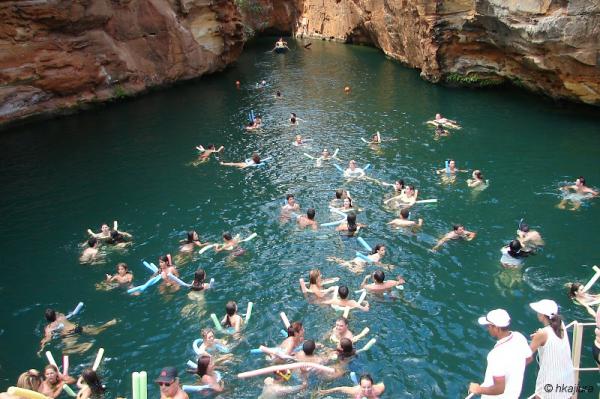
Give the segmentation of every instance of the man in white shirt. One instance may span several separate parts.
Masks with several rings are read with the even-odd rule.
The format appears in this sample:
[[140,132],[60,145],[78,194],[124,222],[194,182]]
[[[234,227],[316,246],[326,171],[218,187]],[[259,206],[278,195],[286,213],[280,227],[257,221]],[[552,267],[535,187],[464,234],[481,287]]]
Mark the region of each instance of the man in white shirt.
[[504,309],[496,309],[491,311],[485,316],[478,319],[479,324],[487,326],[489,334],[498,340],[493,349],[487,355],[487,366],[484,380],[482,384],[470,383],[469,392],[478,395],[483,399],[518,399],[521,391],[525,368],[528,359],[532,356],[532,352],[525,337],[520,332],[513,332],[509,330],[510,320],[509,314]]

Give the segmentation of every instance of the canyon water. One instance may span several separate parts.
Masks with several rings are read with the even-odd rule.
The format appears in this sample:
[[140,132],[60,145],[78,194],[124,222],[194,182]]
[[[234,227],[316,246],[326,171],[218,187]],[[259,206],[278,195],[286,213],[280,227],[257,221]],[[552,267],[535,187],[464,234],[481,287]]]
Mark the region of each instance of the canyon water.
[[[236,373],[269,365],[263,357],[248,355],[249,348],[281,342],[279,311],[305,324],[306,336],[329,345],[323,338],[333,326],[338,312],[305,301],[297,281],[315,267],[356,291],[364,277],[326,260],[330,255],[350,260],[361,247],[354,239],[343,239],[330,227],[300,232],[293,223],[282,223],[278,216],[287,193],[293,193],[304,210],[315,206],[319,223],[338,219],[327,208],[336,188],[348,188],[359,208],[358,221],[369,226],[359,233],[370,244],[385,243],[388,277],[404,276],[407,284],[396,300],[369,295],[370,312],[352,311],[349,325],[355,333],[368,326],[377,343],[350,363],[349,370],[371,373],[376,381],[385,381],[389,398],[463,398],[470,381],[482,382],[487,354],[495,342],[476,320],[492,308],[505,307],[512,316],[512,328],[527,336],[541,326],[527,304],[547,297],[558,301],[566,320],[592,321],[586,311],[569,300],[564,285],[570,281],[588,281],[598,260],[600,198],[584,203],[577,211],[558,209],[561,186],[584,174],[591,187],[600,187],[600,112],[581,106],[560,107],[546,99],[508,88],[489,90],[451,89],[422,81],[417,71],[403,67],[372,48],[315,41],[308,50],[292,40],[289,54],[270,53],[274,39],[266,38],[251,43],[236,64],[222,73],[67,117],[30,124],[2,132],[1,213],[0,389],[14,384],[19,373],[30,368],[43,369],[46,359],[36,356],[44,325],[44,310],[49,306],[66,313],[82,300],[86,305],[75,321],[81,325],[97,325],[116,317],[118,324],[100,335],[77,337],[77,342],[94,344],[88,352],[70,354],[71,370],[75,376],[92,363],[98,348],[105,348],[106,357],[100,370],[110,398],[131,396],[131,371],[146,370],[152,381],[163,366],[176,365],[183,383],[194,383],[194,377],[183,372],[201,328],[212,326],[210,313],[223,315],[226,302],[234,299],[244,310],[248,301],[254,302],[253,317],[234,350],[235,359],[220,370],[226,383],[223,398],[255,398],[260,394],[263,378],[237,380]],[[118,289],[107,291],[96,286],[120,262],[128,263],[137,286],[150,277],[141,260],[153,261],[166,252],[176,255],[180,241],[191,228],[198,231],[202,240],[219,241],[224,230],[244,236],[255,231],[258,237],[242,245],[247,253],[237,257],[209,251],[179,265],[181,277],[188,282],[199,265],[217,282],[215,289],[191,298],[184,289],[169,293],[155,286],[135,298]],[[421,199],[438,198],[437,204],[413,206],[410,218],[424,218],[424,228],[413,234],[391,229],[385,224],[396,216],[382,201],[392,190],[369,181],[346,182],[329,162],[318,168],[304,153],[315,156],[324,148],[338,151],[342,166],[353,158],[361,165],[369,163],[368,176],[390,183],[401,178],[417,187]],[[107,252],[105,264],[81,265],[78,261],[87,230],[115,220],[135,237],[131,249]],[[527,258],[522,271],[506,271],[499,266],[500,248],[513,238],[520,218],[541,233],[547,244],[539,254]],[[197,166],[189,164],[197,158],[196,144],[224,145],[223,161],[242,161],[255,152],[272,158],[265,167],[241,169],[220,166],[215,159]],[[436,172],[451,157],[462,170],[481,169],[491,186],[476,194],[465,186],[470,173],[461,173],[454,184],[444,184]],[[455,222],[478,234],[472,242],[450,242],[436,253],[430,251],[437,238],[449,231]],[[464,127],[436,140],[433,129],[424,123],[438,113],[458,121]],[[347,375],[336,381],[311,380],[309,389],[297,397],[313,397],[317,389],[352,384]],[[243,129],[250,111],[263,116],[264,129],[250,134]],[[586,329],[582,366],[593,367],[590,351],[594,330]],[[527,368],[523,396],[533,393],[537,365]],[[579,385],[593,386],[595,398],[599,389],[597,373],[583,373]],[[385,142],[376,150],[360,141],[379,130]],[[71,344],[55,339],[47,347],[57,357]],[[304,148],[291,145],[296,133],[310,140]],[[301,117],[299,127],[288,126],[290,111]],[[157,385],[149,384],[149,397],[158,398]],[[255,88],[264,79],[267,87]]]

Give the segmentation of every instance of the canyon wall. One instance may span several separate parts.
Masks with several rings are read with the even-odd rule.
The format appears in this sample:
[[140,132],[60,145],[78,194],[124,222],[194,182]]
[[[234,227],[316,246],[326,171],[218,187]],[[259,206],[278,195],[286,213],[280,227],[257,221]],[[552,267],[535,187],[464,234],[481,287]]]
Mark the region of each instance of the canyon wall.
[[595,0],[313,0],[299,0],[298,22],[294,29],[298,36],[367,44],[378,47],[387,55],[409,66],[421,69],[421,76],[433,82],[444,81],[453,84],[472,86],[494,85],[507,81],[554,98],[600,105],[600,1]]
[[99,102],[140,92],[149,88],[196,77],[222,69],[237,58],[243,49],[243,26],[240,13],[231,0],[21,0],[0,2],[0,119],[0,123],[22,119],[34,115],[74,109],[87,102]]

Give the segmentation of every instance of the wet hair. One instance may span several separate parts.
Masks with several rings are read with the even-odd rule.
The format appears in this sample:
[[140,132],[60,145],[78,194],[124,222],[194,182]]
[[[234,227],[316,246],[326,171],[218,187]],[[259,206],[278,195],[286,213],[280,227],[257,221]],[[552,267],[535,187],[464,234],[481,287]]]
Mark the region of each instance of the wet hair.
[[293,194],[287,194],[286,196],[286,200],[289,200],[291,198],[295,198]]
[[409,218],[410,212],[408,208],[402,208],[400,212],[400,215],[403,217],[401,218],[407,219]]
[[252,156],[252,160],[255,164],[259,164],[261,162],[260,157],[258,154],[253,154]]
[[529,232],[530,230],[530,229],[528,225],[529,224],[523,223],[521,225],[520,223],[519,230],[525,233]]
[[584,187],[586,185],[586,181],[584,177],[583,176],[579,176],[578,179]]
[[410,190],[414,191],[415,189],[414,185],[410,185],[406,186],[406,189],[410,189]]
[[568,296],[572,299],[576,298],[578,290],[583,285],[579,283],[571,283],[569,287]]
[[347,299],[349,294],[349,290],[347,286],[340,286],[338,289],[338,294],[341,299]]
[[52,322],[56,321],[56,313],[54,309],[48,308],[45,311],[45,317],[47,321],[51,323]]
[[348,325],[348,319],[342,316],[342,317],[339,318],[335,321],[339,321],[343,322],[347,327]]
[[38,389],[42,382],[42,380],[39,370],[31,369],[19,375],[17,382],[17,387],[34,391],[38,391]]
[[57,366],[52,364],[49,364],[44,367],[44,375],[47,370],[52,370],[58,374],[60,374]]
[[352,208],[353,206],[352,201],[353,200],[349,197],[344,198],[347,199],[349,203],[349,207]]
[[159,260],[165,262],[168,266],[172,266],[170,257],[168,254],[159,257]]
[[321,276],[321,272],[317,269],[312,269],[309,273],[309,281],[311,285],[316,285],[317,283],[318,277]]
[[339,342],[339,346],[337,349],[338,360],[343,360],[350,357],[355,355],[356,354],[356,350],[354,349],[353,344],[351,340],[347,338],[342,338]]
[[291,123],[294,124],[296,123],[296,119],[295,117],[291,117],[290,120]]
[[196,241],[199,241],[194,239],[194,235],[197,234],[194,230],[192,230],[187,232],[187,243],[192,243]]
[[312,340],[305,340],[303,344],[302,349],[305,354],[310,356],[313,355],[314,352],[316,348],[316,345],[314,341]]
[[92,238],[88,239],[87,243],[89,247],[93,247],[97,244],[98,240],[94,237],[90,237]]
[[360,377],[359,382],[359,386],[361,381],[365,380],[369,381],[373,386],[374,382],[370,374],[362,374]]
[[483,175],[482,175],[481,171],[475,171],[474,173],[475,177],[479,179],[483,179]]
[[281,92],[279,91],[277,91],[276,94],[277,97],[280,97],[281,96]]
[[385,274],[382,270],[378,270],[373,273],[373,278],[376,282],[381,283],[383,283],[385,279]]
[[526,252],[522,251],[522,247],[521,243],[517,240],[513,240],[509,243],[508,248],[508,254],[513,257],[517,258],[524,257],[526,256]]
[[215,145],[213,144],[209,144],[207,147],[207,149],[214,149],[215,147]]
[[348,228],[348,233],[354,234],[357,230],[358,227],[356,223],[356,219],[357,217],[355,213],[351,212],[347,215],[346,219]]
[[291,323],[287,330],[288,337],[294,337],[301,332],[301,331],[303,327],[301,322],[296,321],[296,322]]
[[117,264],[117,272],[119,268],[122,267],[125,269],[126,274],[130,273],[130,271],[128,269],[128,265],[126,263],[122,262],[121,262]]
[[225,240],[229,241],[233,239],[231,233],[227,232],[226,232],[222,234],[222,238]]
[[106,389],[101,382],[99,377],[96,372],[91,368],[87,368],[83,370],[81,375],[84,381],[92,391],[92,395],[103,395]]
[[291,111],[291,115],[294,119],[295,118],[297,117],[296,113],[292,112]]
[[457,231],[458,229],[462,227],[464,228],[464,226],[460,224],[454,224],[453,227],[453,231]]
[[125,242],[125,238],[124,237],[122,234],[115,230],[112,230],[110,234],[110,244],[115,244],[123,242]]
[[436,129],[437,130],[443,130],[443,128],[442,124],[437,124]]
[[376,245],[371,252],[371,254],[375,254],[378,253],[379,249],[380,249],[386,245],[380,243]]
[[342,198],[344,194],[344,189],[338,189],[335,191],[335,195],[337,199],[342,199]]
[[405,187],[405,183],[403,179],[396,181],[396,183],[399,183],[400,187],[403,188]]
[[211,328],[205,328],[201,330],[201,335],[205,340],[208,335],[208,334],[212,333],[214,337],[215,334],[213,329]]
[[212,358],[208,355],[203,355],[198,358],[196,374],[201,377],[202,377],[207,374],[208,369],[211,359]]
[[314,220],[316,212],[314,208],[309,208],[307,211],[307,218],[310,220]]
[[190,289],[193,291],[200,291],[204,289],[204,284],[206,277],[206,273],[203,268],[199,268],[195,271],[194,275],[194,279],[191,285]]
[[229,301],[226,305],[226,315],[225,326],[227,327],[231,327],[232,325],[230,318],[237,312],[237,304],[233,301]]

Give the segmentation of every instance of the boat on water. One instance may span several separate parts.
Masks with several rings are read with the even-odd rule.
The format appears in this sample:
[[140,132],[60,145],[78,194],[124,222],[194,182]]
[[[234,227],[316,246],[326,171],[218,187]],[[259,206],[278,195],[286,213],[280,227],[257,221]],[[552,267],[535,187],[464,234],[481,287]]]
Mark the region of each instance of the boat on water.
[[283,40],[281,37],[275,44],[275,46],[272,51],[273,51],[276,53],[286,53],[288,50],[289,52],[289,47],[287,46],[287,42],[283,41]]

